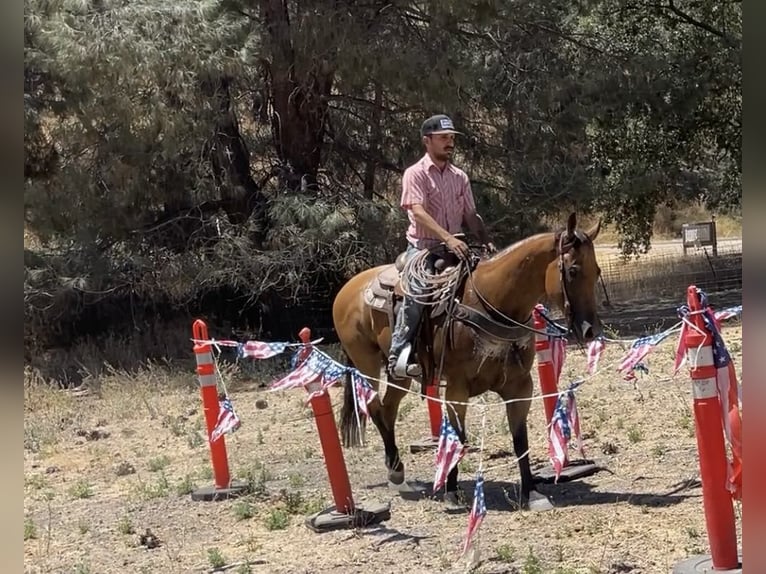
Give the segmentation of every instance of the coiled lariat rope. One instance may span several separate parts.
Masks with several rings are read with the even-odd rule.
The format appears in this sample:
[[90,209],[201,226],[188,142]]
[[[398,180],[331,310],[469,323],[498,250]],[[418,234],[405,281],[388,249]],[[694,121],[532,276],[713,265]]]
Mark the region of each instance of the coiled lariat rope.
[[[408,259],[403,268],[401,276],[401,284],[404,294],[420,304],[431,306],[436,306],[449,299],[454,299],[461,274],[464,273],[464,265],[461,260],[457,265],[448,267],[441,272],[432,273],[426,260],[432,253],[424,248]],[[418,282],[423,292],[415,294],[411,290],[412,282]]]
[[[457,301],[457,293],[462,275],[469,272],[466,264],[461,258],[455,266],[450,265],[440,272],[434,272],[430,270],[427,261],[432,252],[427,249],[422,249],[406,261],[401,274],[401,284],[404,294],[420,304],[433,307],[446,303],[446,311],[449,323],[452,316],[453,309]],[[443,344],[435,374],[436,381],[440,381],[447,349]],[[411,282],[417,282],[422,292],[416,294],[411,291]]]

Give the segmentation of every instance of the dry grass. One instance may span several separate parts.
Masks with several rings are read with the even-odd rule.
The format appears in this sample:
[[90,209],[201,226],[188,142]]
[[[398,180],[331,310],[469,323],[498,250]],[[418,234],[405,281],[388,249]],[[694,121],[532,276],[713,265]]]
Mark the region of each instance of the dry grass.
[[[192,502],[188,493],[197,486],[213,484],[198,391],[192,370],[177,373],[151,363],[136,374],[110,371],[90,380],[91,394],[80,396],[52,388],[29,371],[25,375],[25,571],[31,573],[203,572],[230,565],[228,572],[310,573],[393,572],[464,572],[467,562],[458,556],[467,516],[446,515],[436,500],[405,501],[386,491],[381,442],[373,428],[368,429],[368,446],[344,452],[356,502],[391,500],[392,518],[380,527],[315,534],[303,525],[304,517],[331,504],[331,494],[313,419],[302,391],[270,394],[257,385],[274,374],[253,369],[250,380],[237,379],[229,389],[244,426],[227,440],[231,474],[251,484],[251,493],[237,501]],[[480,555],[473,572],[574,573],[667,573],[676,562],[692,554],[709,552],[699,485],[690,388],[687,375],[670,378],[675,340],[667,339],[648,359],[650,372],[632,386],[613,371],[623,351],[617,343],[609,346],[602,359],[600,372],[580,388],[578,398],[587,455],[601,460],[609,470],[575,482],[541,486],[558,508],[544,515],[514,510],[505,498],[519,476],[511,457],[502,457],[511,447],[502,407],[489,406],[485,431],[486,498],[489,512],[479,534]],[[410,479],[433,479],[433,454],[409,454],[407,445],[427,432],[426,406],[414,395],[404,399],[398,438]],[[542,404],[536,400],[530,415],[531,456],[534,465],[547,466]],[[585,373],[583,354],[570,347],[562,385]],[[731,323],[723,332],[741,374],[741,326]],[[470,495],[480,454],[470,452],[462,465],[461,486]],[[469,437],[476,443],[481,429],[480,410],[469,410]],[[147,548],[138,544],[148,528],[160,541],[158,548]],[[333,404],[338,408],[340,388],[331,390]],[[254,406],[260,397],[269,401],[266,410]],[[235,379],[230,368],[223,379],[229,384]]]

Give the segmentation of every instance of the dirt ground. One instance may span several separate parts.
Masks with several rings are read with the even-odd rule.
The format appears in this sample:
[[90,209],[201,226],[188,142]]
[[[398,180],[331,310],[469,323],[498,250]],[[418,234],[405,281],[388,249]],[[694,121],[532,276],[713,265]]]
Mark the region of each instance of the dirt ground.
[[[676,335],[663,341],[646,360],[650,372],[639,374],[636,383],[625,382],[615,368],[625,351],[618,343],[609,343],[596,372],[576,392],[586,454],[606,469],[572,482],[540,485],[540,490],[550,496],[556,508],[543,514],[516,510],[509,501],[518,476],[503,409],[494,395],[485,395],[484,451],[469,452],[461,464],[461,487],[471,498],[476,469],[484,461],[487,514],[476,539],[476,551],[459,556],[468,514],[447,514],[437,499],[405,500],[387,490],[381,441],[373,426],[367,427],[367,446],[344,453],[356,503],[390,502],[391,517],[384,524],[315,534],[303,522],[308,515],[331,505],[332,496],[313,417],[302,390],[272,393],[260,386],[274,376],[264,364],[260,378],[246,380],[225,368],[224,379],[243,425],[226,439],[232,475],[250,484],[253,492],[237,500],[193,502],[189,494],[195,487],[212,485],[209,451],[203,437],[202,411],[194,372],[172,374],[155,365],[132,377],[117,373],[89,382],[90,393],[82,396],[52,389],[28,376],[26,383],[25,455],[25,572],[88,573],[194,572],[333,573],[379,572],[408,574],[441,572],[514,573],[669,573],[676,563],[694,554],[709,552],[701,495],[688,369],[671,377]],[[410,480],[433,481],[434,452],[411,454],[407,445],[429,433],[426,404],[413,394],[402,403],[399,426],[400,447]],[[529,422],[532,467],[549,467],[542,401],[533,402]],[[741,381],[741,325],[737,319],[727,322],[723,333]],[[586,375],[584,353],[570,346],[560,386]],[[469,410],[468,439],[478,446],[482,433],[480,401]],[[334,408],[340,408],[340,387],[331,391]],[[736,503],[738,538],[742,508]],[[581,457],[571,449],[572,461]]]

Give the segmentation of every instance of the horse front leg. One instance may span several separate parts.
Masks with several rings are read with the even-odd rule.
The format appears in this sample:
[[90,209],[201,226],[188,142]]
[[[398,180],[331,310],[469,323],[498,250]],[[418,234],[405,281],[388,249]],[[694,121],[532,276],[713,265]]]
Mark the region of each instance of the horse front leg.
[[[467,447],[466,442],[467,438],[465,430],[465,424],[468,396],[467,386],[453,383],[447,385],[445,393],[446,408],[449,420],[456,432],[463,447]],[[458,465],[454,465],[456,466],[448,473],[446,483],[446,491],[444,497],[444,502],[447,510],[465,510],[466,506],[459,501],[458,496],[458,478],[459,472]],[[449,404],[453,401],[458,404]]]
[[554,508],[546,496],[535,489],[530,464],[527,418],[530,408],[530,398],[532,394],[533,381],[531,375],[527,374],[516,389],[517,391],[503,400],[518,399],[506,404],[506,410],[509,427],[512,436],[514,452],[517,457],[521,483],[521,506],[534,511],[542,511]]
[[388,473],[388,482],[389,488],[403,494],[415,491],[405,480],[405,466],[400,457],[400,453],[396,440],[396,433],[395,426],[400,404],[411,384],[410,379],[396,381],[397,388],[388,384],[381,408],[373,419],[381,434],[384,444],[385,462]]

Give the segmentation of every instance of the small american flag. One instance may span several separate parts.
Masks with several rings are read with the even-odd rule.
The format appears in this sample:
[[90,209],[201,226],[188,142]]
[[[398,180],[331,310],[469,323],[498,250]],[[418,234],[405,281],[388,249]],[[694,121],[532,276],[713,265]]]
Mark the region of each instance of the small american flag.
[[719,321],[724,321],[734,317],[740,316],[742,313],[742,305],[736,306],[717,311],[715,313],[715,318]]
[[315,364],[312,360],[313,356],[319,354],[312,350],[308,357],[300,365],[300,366],[289,373],[285,376],[269,385],[269,390],[272,391],[293,389],[297,387],[304,386],[317,380],[321,375],[321,370],[319,373],[315,368]]
[[630,380],[634,378],[633,371],[640,362],[663,340],[673,331],[669,330],[657,334],[636,339],[632,344],[626,355],[622,359],[617,370],[625,374],[625,379]]
[[272,357],[284,352],[288,343],[280,342],[247,341],[239,346],[239,354],[240,358],[247,358],[264,359]]
[[713,362],[716,369],[716,378],[718,393],[722,410],[722,417],[725,435],[733,453],[733,461],[727,461],[728,488],[735,499],[740,500],[742,484],[741,422],[739,411],[739,398],[738,385],[734,364],[719,330],[717,318],[707,304],[705,294],[700,292],[701,302],[705,311],[702,316],[706,328],[712,335],[712,346]]
[[603,337],[598,337],[590,342],[587,348],[587,370],[588,374],[592,374],[596,372],[597,366],[602,353],[605,347],[605,341]]
[[452,469],[460,462],[464,455],[464,446],[460,440],[459,436],[450,422],[446,413],[444,411],[436,455],[436,471],[434,482],[433,491],[436,492],[445,484],[447,476]]
[[472,507],[468,519],[468,523],[463,548],[462,554],[464,554],[470,546],[473,536],[479,528],[483,520],[487,513],[484,491],[484,480],[483,473],[479,470],[476,480]]
[[368,381],[355,369],[352,373],[352,381],[354,386],[357,406],[358,410],[367,417],[369,417],[368,405],[377,394]]
[[584,451],[581,436],[579,418],[574,390],[580,383],[576,382],[571,385],[569,389],[559,395],[551,422],[549,437],[549,456],[555,471],[555,480],[557,481],[564,465],[568,459],[568,447],[573,434],[576,445],[580,452],[584,457]]
[[234,432],[241,426],[241,422],[234,409],[231,401],[228,397],[219,398],[219,415],[215,426],[211,433],[210,440],[211,443],[216,441],[225,434]]
[[562,371],[566,356],[567,342],[565,338],[558,336],[549,336],[549,342],[551,353],[551,360],[557,381],[559,380]]

